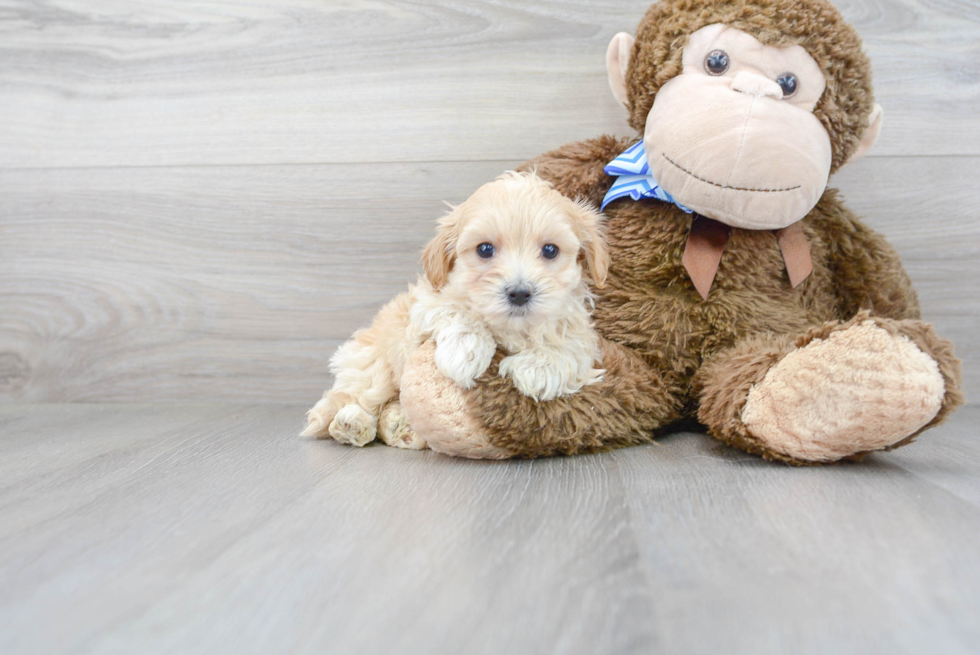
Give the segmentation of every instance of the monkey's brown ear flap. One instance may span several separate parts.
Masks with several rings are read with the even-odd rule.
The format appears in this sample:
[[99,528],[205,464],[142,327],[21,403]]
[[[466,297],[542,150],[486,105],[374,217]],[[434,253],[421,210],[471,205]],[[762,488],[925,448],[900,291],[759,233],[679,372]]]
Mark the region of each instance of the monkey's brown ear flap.
[[609,263],[609,257],[604,232],[602,215],[583,202],[569,202],[572,207],[570,211],[573,220],[575,232],[581,244],[582,253],[585,259],[591,277],[596,287],[603,288],[607,278]]
[[883,120],[883,110],[881,106],[876,103],[873,108],[869,118],[869,124],[861,138],[857,149],[848,159],[845,163],[848,164],[854,163],[864,157],[876,142],[880,134]]
[[626,86],[626,75],[628,66],[635,40],[633,36],[624,32],[615,35],[608,46],[606,57],[607,70],[609,82],[613,95],[619,103],[628,108],[628,102]]
[[424,250],[421,259],[426,277],[433,288],[438,290],[445,285],[454,262],[456,242],[458,238],[460,219],[458,206],[440,220],[438,233],[427,245]]

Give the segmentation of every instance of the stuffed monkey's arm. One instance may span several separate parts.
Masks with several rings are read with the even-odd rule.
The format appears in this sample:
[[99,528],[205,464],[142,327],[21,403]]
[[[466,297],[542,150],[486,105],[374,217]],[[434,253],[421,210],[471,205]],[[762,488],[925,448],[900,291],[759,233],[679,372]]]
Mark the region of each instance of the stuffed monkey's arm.
[[813,226],[820,231],[828,250],[827,260],[838,295],[838,309],[841,319],[848,320],[861,310],[869,310],[872,315],[896,319],[920,319],[920,311],[916,293],[896,251],[883,237],[862,223],[836,199],[836,191],[828,190],[811,215]]
[[464,390],[440,374],[434,362],[434,344],[430,341],[414,352],[401,380],[401,402],[411,425],[433,450],[451,455],[478,458],[530,457],[595,451],[651,441],[655,431],[680,419],[682,390],[665,379],[632,351],[618,344],[601,339],[602,365],[607,372],[602,380],[584,387],[576,394],[541,403],[521,393],[509,379],[500,376],[498,369],[503,353],[497,352],[492,365],[472,390]]
[[560,193],[574,200],[581,199],[588,200],[598,207],[614,180],[603,171],[604,167],[634,143],[636,138],[617,138],[607,134],[598,138],[567,144],[537,157],[521,165],[518,171],[535,171],[540,178],[552,183]]

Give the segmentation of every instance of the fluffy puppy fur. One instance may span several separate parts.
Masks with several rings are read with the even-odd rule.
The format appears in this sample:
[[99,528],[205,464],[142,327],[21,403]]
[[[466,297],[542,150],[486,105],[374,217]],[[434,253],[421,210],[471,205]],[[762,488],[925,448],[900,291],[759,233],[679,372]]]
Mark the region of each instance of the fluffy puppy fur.
[[499,363],[499,375],[509,378],[521,393],[540,401],[574,393],[601,378],[603,371],[593,367],[599,359],[598,339],[592,327],[590,283],[602,288],[607,274],[608,258],[599,215],[588,204],[572,202],[534,174],[509,172],[479,189],[440,221],[437,236],[426,246],[422,258],[425,276],[381,309],[370,328],[359,331],[336,351],[329,364],[336,383],[307,414],[308,424],[302,435],[331,438],[360,447],[380,436],[387,445],[416,449],[426,445],[409,427],[397,399],[402,371],[410,355],[427,339],[435,338],[435,361],[439,371],[467,389],[487,370],[498,346],[508,355]]

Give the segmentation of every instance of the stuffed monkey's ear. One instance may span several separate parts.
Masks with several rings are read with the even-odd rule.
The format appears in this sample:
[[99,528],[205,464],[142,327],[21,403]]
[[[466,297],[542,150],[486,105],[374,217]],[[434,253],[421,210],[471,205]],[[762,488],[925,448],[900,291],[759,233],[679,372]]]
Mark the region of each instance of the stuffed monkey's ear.
[[876,103],[873,108],[869,118],[869,124],[861,138],[857,149],[848,159],[844,164],[850,164],[855,162],[864,157],[876,142],[880,134],[883,118],[883,110],[881,106]]
[[616,100],[628,108],[628,101],[626,87],[626,74],[630,58],[635,41],[633,36],[624,32],[615,35],[608,46],[606,57],[607,70],[610,87]]
[[568,201],[571,206],[569,211],[571,216],[576,234],[581,244],[581,248],[593,281],[598,288],[603,288],[607,278],[609,263],[609,256],[604,233],[602,216],[590,206],[584,202],[576,202]]
[[439,289],[445,284],[452,269],[455,258],[455,250],[459,232],[461,219],[459,207],[454,207],[451,212],[439,221],[439,227],[437,235],[428,243],[423,252],[421,260],[426,277],[434,289]]

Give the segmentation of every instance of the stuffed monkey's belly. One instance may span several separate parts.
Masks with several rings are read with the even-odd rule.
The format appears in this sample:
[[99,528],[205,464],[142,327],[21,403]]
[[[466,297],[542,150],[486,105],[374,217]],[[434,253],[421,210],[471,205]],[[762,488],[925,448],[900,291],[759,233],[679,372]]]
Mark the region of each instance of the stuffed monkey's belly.
[[809,238],[815,271],[796,289],[791,287],[775,235],[768,231],[733,230],[724,252],[707,301],[700,297],[681,261],[692,219],[677,208],[656,201],[628,202],[609,206],[610,274],[606,289],[596,291],[595,325],[601,336],[633,349],[657,369],[676,378],[676,382],[685,388],[703,360],[755,333],[801,334],[811,327],[837,318],[828,270],[822,265],[824,246],[812,233]]

